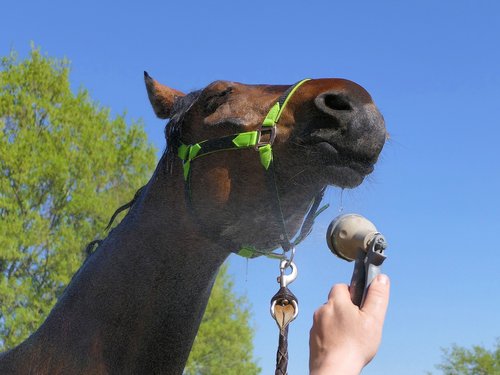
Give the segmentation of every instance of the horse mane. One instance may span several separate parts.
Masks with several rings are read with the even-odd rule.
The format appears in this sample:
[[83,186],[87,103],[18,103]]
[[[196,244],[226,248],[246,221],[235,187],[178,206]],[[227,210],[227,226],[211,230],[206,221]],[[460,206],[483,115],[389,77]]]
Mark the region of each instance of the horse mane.
[[[202,90],[196,90],[184,96],[176,98],[173,105],[170,120],[166,123],[164,131],[166,140],[166,147],[162,159],[164,160],[166,168],[169,173],[172,173],[172,168],[177,152],[182,134],[182,126],[185,115],[196,101],[201,94]],[[106,231],[110,229],[118,214],[125,210],[128,210],[127,215],[135,203],[145,187],[145,184],[135,192],[133,199],[116,209],[109,221],[105,229]],[[95,252],[103,240],[99,239],[95,239],[87,244],[85,251],[87,258]]]

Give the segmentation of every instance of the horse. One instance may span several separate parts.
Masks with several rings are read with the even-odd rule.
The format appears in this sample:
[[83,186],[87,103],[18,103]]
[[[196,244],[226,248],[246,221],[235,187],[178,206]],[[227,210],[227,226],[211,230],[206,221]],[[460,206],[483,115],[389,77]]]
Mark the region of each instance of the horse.
[[245,84],[227,81],[215,81],[204,88],[187,94],[159,83],[145,72],[145,84],[153,110],[160,119],[170,119],[166,126],[167,146],[149,182],[138,191],[127,214],[83,263],[42,325],[23,343],[0,356],[0,374],[182,374],[219,268],[231,252],[251,257],[271,253],[275,248],[293,246],[292,236],[299,232],[303,220],[311,217],[311,205],[328,184],[350,189],[358,186],[373,169],[387,137],[383,117],[366,90],[352,81],[332,78],[304,80],[295,85]]

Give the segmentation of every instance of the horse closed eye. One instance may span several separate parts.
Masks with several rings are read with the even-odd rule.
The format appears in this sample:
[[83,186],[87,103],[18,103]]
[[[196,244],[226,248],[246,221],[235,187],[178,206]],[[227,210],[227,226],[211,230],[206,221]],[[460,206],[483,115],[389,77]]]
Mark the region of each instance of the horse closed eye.
[[242,119],[238,118],[226,118],[209,125],[214,126],[220,128],[224,128],[231,129],[237,131],[239,131],[241,127],[242,127],[246,124],[245,123]]
[[208,114],[215,112],[215,110],[227,100],[227,96],[233,91],[232,87],[228,87],[228,88],[220,92],[218,92],[208,97],[206,101],[205,111],[207,115]]

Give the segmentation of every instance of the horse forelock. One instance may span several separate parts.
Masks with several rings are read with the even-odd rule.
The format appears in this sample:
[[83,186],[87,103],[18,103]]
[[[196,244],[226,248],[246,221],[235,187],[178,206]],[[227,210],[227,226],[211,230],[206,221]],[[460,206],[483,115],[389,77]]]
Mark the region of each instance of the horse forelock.
[[166,159],[171,161],[167,164],[171,164],[172,158],[176,156],[182,134],[182,125],[186,114],[199,97],[202,91],[203,90],[197,90],[186,95],[175,99],[171,113],[170,119],[167,123],[164,130],[166,141],[166,148],[165,152],[167,157]]
[[173,122],[178,122],[185,114],[191,107],[201,94],[202,90],[196,90],[186,95],[181,97],[177,97],[174,102],[169,123],[167,125]]
[[174,102],[169,120],[165,126],[165,134],[166,146],[164,154],[165,158],[161,158],[165,161],[166,170],[172,173],[172,166],[174,161],[177,156],[177,150],[181,143],[182,131],[182,125],[184,122],[184,117],[196,101],[200,96],[202,90],[196,90],[184,96],[177,97]]

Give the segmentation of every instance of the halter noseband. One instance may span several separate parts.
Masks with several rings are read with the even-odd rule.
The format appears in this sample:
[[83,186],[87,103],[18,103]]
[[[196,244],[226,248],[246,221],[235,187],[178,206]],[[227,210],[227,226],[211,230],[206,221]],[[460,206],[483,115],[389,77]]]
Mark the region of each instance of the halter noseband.
[[[186,197],[192,211],[190,191],[191,162],[202,156],[221,151],[253,148],[259,152],[260,161],[266,172],[269,188],[275,191],[276,198],[275,202],[277,217],[281,225],[281,245],[285,251],[290,250],[307,236],[311,231],[315,217],[325,210],[328,206],[318,209],[324,193],[324,188],[316,195],[306,216],[299,234],[293,242],[290,242],[286,229],[275,178],[272,148],[276,135],[276,126],[289,100],[300,86],[311,79],[304,79],[289,87],[272,107],[267,114],[258,130],[239,133],[218,138],[205,140],[197,143],[188,145],[181,143],[178,149],[178,157],[182,160]],[[243,257],[252,258],[262,255],[275,258],[281,258],[284,256],[271,251],[275,249],[261,250],[249,246],[245,246],[235,253]]]

